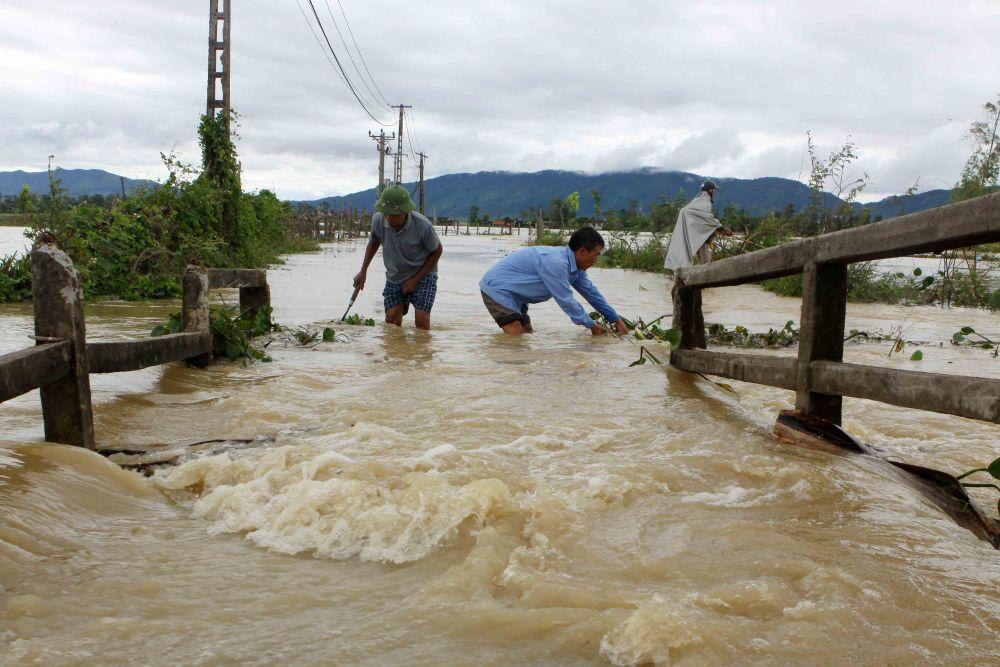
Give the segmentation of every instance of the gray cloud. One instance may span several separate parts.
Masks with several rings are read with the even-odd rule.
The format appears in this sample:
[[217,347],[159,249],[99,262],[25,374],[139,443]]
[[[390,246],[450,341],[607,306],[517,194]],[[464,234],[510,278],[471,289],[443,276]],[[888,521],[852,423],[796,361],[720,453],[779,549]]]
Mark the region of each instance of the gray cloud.
[[[763,4],[732,0],[698,4],[642,0],[627,3],[567,2],[468,3],[449,0],[403,3],[387,0],[342,0],[369,66],[390,102],[413,104],[416,143],[430,154],[428,175],[480,169],[577,169],[591,172],[648,166],[738,177],[798,175],[808,129],[826,151],[851,136],[860,149],[858,169],[872,174],[871,196],[902,191],[920,177],[924,189],[955,182],[966,151],[960,134],[999,87],[989,66],[1000,21],[994,0],[919,7],[903,2],[841,2],[836,9],[788,0]],[[67,0],[30,4],[1,0],[0,59],[6,64],[0,118],[0,169],[41,169],[52,152],[65,167],[100,167],[134,176],[163,176],[158,153],[173,150],[192,162],[199,160],[194,128],[204,106],[206,22],[204,3],[165,3],[143,0],[82,3]],[[242,116],[239,148],[248,186],[275,188],[282,196],[308,197],[353,191],[373,184],[376,156],[366,132],[379,128],[361,110],[322,55],[295,3],[235,0],[232,98]],[[314,2],[339,48],[325,1]],[[392,111],[383,109],[375,114],[392,125]]]

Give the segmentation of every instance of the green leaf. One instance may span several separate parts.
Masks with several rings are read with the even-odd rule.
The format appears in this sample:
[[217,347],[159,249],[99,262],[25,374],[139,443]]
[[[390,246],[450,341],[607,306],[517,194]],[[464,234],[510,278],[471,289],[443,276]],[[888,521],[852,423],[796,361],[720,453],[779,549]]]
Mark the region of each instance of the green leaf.
[[161,324],[154,327],[151,332],[149,336],[160,336],[164,335],[168,333],[168,329],[167,325]]
[[645,340],[646,338],[637,328],[634,332],[634,334],[635,338],[641,340]]
[[672,349],[676,349],[680,347],[682,340],[682,334],[680,330],[676,328],[672,328],[664,332],[664,340],[670,343]]
[[958,344],[965,340],[965,336],[961,333],[957,332],[953,335],[952,339],[953,343]]
[[991,462],[987,468],[987,470],[991,476],[997,479],[1000,479],[1000,458],[998,458]]
[[332,342],[335,338],[335,331],[332,327],[327,327],[323,329],[322,338],[324,342]]
[[967,335],[974,334],[975,330],[971,327],[967,326],[960,329],[961,333]]
[[982,342],[984,343],[980,343],[980,347],[983,349],[993,349],[993,344],[989,342]]
[[226,341],[225,348],[225,352],[227,357],[231,360],[235,360],[240,357],[242,351],[239,345],[231,341]]
[[645,357],[640,355],[640,358],[630,364],[629,365],[630,368],[638,365],[642,365],[646,363],[646,359]]
[[915,267],[913,271],[913,275],[916,276],[920,276],[922,275],[922,271],[919,267]]
[[922,360],[923,356],[923,354],[921,350],[917,350],[910,356],[910,360],[913,361],[918,361]]

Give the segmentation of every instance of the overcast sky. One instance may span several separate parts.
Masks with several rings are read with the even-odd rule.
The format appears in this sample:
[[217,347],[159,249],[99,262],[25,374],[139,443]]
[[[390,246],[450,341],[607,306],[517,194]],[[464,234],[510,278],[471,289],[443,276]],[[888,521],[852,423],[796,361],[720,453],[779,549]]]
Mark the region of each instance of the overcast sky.
[[[528,1],[479,3],[466,0],[340,0],[376,85],[391,103],[413,104],[414,147],[427,153],[426,177],[462,171],[567,169],[596,172],[652,167],[723,177],[779,176],[805,179],[805,133],[810,129],[825,154],[850,136],[860,151],[857,171],[871,174],[866,200],[906,191],[919,177],[920,191],[954,185],[969,149],[962,134],[1000,90],[1000,0],[813,2]],[[159,153],[173,151],[193,163],[200,159],[194,129],[205,106],[208,4],[207,0],[0,1],[0,170],[43,170],[50,153],[65,168],[100,168],[132,177],[164,178]],[[233,0],[232,97],[241,118],[239,146],[246,188],[274,188],[281,197],[306,198],[348,193],[375,185],[378,154],[366,133],[378,130],[327,62],[295,0]],[[313,0],[338,53],[363,94],[367,95],[336,34],[326,0]],[[415,178],[415,166],[407,159],[403,179]],[[342,19],[336,0],[330,0],[333,16]],[[375,114],[390,123],[394,110]]]

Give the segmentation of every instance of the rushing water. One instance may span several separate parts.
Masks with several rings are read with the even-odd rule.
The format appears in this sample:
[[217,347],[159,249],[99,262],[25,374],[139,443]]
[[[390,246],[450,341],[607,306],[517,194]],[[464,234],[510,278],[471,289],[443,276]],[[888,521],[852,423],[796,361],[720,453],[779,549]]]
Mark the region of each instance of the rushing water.
[[[783,446],[769,434],[777,410],[791,404],[790,392],[736,382],[735,398],[704,380],[663,366],[627,367],[639,350],[625,341],[591,337],[550,303],[531,308],[537,333],[518,339],[501,335],[482,307],[476,284],[484,269],[525,238],[448,237],[430,335],[406,327],[337,327],[351,340],[304,348],[275,341],[270,364],[217,364],[201,371],[177,365],[94,378],[97,441],[106,446],[278,435],[273,439],[184,462],[146,479],[87,451],[42,443],[37,392],[0,405],[0,659],[3,664],[300,664],[995,663],[1000,659],[1000,556],[912,491],[897,471],[870,460]],[[997,456],[997,425],[847,399],[845,428],[905,460],[960,472]],[[887,329],[902,322],[909,338],[927,341],[921,363],[887,353],[887,344],[848,345],[847,361],[1000,378],[1000,363],[986,352],[938,345],[964,324],[1000,336],[997,316],[958,309],[850,306],[848,327]],[[284,324],[320,324],[343,313],[363,247],[347,243],[294,257],[269,273],[276,319]],[[765,330],[798,319],[798,303],[748,286],[707,291],[705,319]],[[594,269],[592,278],[623,314],[652,317],[669,311],[669,283],[660,275]],[[179,304],[104,301],[86,307],[92,340],[143,335]],[[30,306],[0,305],[0,354],[29,345]],[[356,310],[373,316],[380,310],[380,272],[374,269]]]

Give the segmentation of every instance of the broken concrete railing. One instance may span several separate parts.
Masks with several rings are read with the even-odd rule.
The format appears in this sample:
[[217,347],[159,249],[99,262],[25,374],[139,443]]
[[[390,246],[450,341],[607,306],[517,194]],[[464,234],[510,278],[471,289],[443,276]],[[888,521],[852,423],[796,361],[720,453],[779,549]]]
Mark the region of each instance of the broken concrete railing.
[[66,254],[51,244],[38,244],[31,254],[33,302],[36,346],[0,356],[0,402],[40,388],[45,440],[95,449],[89,377],[91,373],[109,373],[129,371],[176,361],[187,361],[197,366],[207,365],[212,359],[213,341],[209,323],[209,289],[239,287],[241,311],[252,316],[260,309],[269,305],[270,297],[265,270],[188,268],[183,279],[183,332],[153,338],[108,342],[87,342],[83,306],[83,295],[77,271]]

